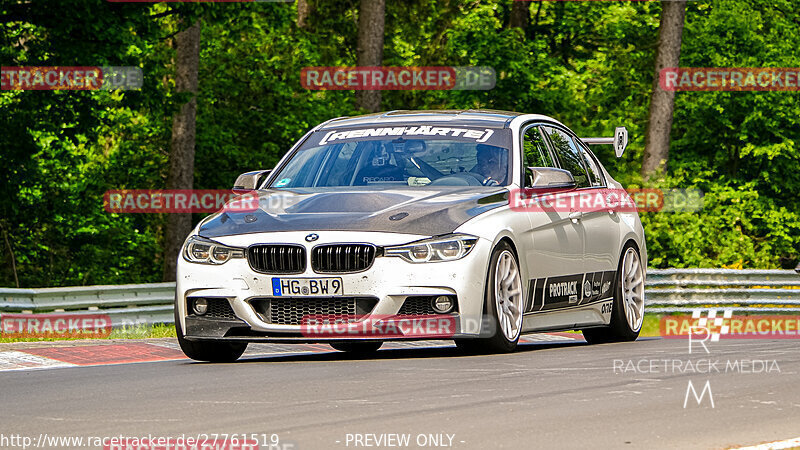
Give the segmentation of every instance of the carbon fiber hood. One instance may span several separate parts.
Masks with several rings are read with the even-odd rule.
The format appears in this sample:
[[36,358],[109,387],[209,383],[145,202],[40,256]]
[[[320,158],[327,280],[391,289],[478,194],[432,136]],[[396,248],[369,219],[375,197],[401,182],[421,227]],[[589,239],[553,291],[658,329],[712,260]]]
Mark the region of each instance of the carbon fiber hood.
[[290,231],[371,231],[415,234],[432,236],[450,233],[470,219],[489,210],[508,204],[508,191],[501,187],[438,187],[389,188],[383,189],[351,187],[320,191],[303,189],[259,191],[259,207],[256,211],[240,212],[228,210],[217,213],[204,220],[199,229],[199,235],[209,238],[251,233]]

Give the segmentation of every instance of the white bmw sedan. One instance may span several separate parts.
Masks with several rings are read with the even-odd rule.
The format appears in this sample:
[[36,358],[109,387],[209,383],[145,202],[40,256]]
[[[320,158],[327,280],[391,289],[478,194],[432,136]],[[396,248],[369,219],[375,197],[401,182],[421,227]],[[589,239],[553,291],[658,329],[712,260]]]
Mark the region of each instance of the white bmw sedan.
[[249,172],[240,176],[234,189],[251,197],[250,208],[236,202],[201,221],[186,240],[178,262],[175,319],[180,346],[189,358],[207,361],[231,361],[240,357],[249,342],[326,342],[340,351],[375,352],[386,339],[453,339],[463,350],[513,352],[522,333],[581,329],[588,343],[637,339],[643,321],[646,254],[644,234],[636,208],[586,144],[613,144],[619,157],[627,142],[627,131],[618,128],[616,138],[581,138],[551,117],[505,111],[399,111],[331,120],[312,129],[283,157],[274,170]]

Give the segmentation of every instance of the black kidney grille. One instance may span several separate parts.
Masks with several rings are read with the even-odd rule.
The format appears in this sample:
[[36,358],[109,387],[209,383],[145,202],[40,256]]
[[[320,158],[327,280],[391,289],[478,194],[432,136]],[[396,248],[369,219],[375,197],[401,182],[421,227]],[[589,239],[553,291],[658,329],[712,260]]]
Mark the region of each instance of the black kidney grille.
[[251,246],[248,250],[248,261],[252,269],[257,272],[275,274],[293,274],[304,273],[306,266],[306,255],[304,247],[295,245],[287,245],[269,244],[267,245],[257,245]]
[[336,273],[359,272],[368,269],[372,264],[376,255],[376,247],[368,244],[335,244],[331,245],[323,245],[315,247],[312,251],[312,267],[315,272],[326,273]]

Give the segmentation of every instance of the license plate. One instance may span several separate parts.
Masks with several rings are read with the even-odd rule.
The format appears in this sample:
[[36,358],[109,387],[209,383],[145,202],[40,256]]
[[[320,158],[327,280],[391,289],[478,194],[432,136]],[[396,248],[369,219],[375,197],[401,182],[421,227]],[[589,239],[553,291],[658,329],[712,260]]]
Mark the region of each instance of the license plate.
[[281,278],[273,277],[272,282],[273,296],[344,296],[342,278]]

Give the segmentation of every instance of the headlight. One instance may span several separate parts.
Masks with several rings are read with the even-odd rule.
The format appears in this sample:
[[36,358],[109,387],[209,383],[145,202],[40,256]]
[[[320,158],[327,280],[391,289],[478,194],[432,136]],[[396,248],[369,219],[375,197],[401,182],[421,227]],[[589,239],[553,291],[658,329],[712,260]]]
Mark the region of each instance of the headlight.
[[407,244],[402,246],[386,247],[384,253],[387,256],[397,256],[409,262],[415,263],[449,261],[457,260],[464,257],[471,251],[478,239],[473,236],[462,234],[454,234],[441,237],[428,239]]
[[197,236],[192,236],[185,243],[182,253],[185,260],[189,262],[195,263],[217,265],[223,264],[233,258],[244,258],[244,250],[240,248],[229,247],[219,243]]

